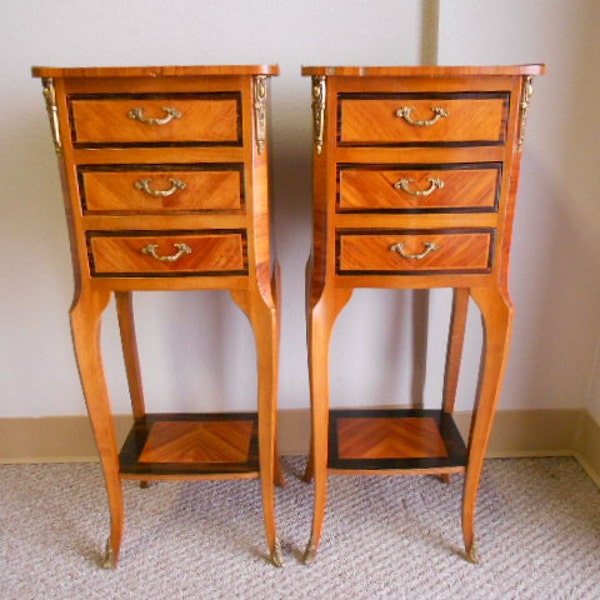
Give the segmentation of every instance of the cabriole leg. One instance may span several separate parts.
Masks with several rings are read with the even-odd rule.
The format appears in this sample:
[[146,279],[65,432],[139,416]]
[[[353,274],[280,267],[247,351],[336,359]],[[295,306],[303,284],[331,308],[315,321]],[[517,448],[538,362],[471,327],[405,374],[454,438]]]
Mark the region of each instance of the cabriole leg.
[[494,414],[499,397],[506,363],[511,330],[512,308],[508,295],[495,287],[471,289],[471,295],[478,305],[481,312],[484,338],[480,377],[476,402],[470,432],[468,450],[468,462],[464,485],[462,522],[466,554],[471,562],[479,562],[477,541],[475,534],[474,521],[477,497],[482,471],[484,458],[492,428]]
[[313,309],[308,311],[308,346],[311,401],[311,445],[308,463],[304,478],[306,482],[314,475],[314,508],[311,535],[304,554],[304,564],[311,564],[315,560],[322,533],[327,499],[328,467],[329,394],[330,388],[329,372],[331,336],[335,320],[352,295],[352,289],[335,291],[323,296]]
[[95,291],[85,288],[77,296],[71,309],[70,315],[73,339],[80,378],[105,479],[110,511],[110,536],[107,542],[105,556],[101,565],[106,568],[115,568],[118,561],[124,526],[124,513],[122,487],[119,475],[119,457],[114,425],[101,355],[101,316],[110,299],[110,291]]

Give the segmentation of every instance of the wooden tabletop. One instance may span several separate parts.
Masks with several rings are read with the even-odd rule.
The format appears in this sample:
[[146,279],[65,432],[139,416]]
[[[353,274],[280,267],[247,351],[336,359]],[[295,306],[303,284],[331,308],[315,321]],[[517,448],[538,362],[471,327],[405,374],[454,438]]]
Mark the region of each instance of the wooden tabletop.
[[437,77],[444,76],[448,77],[481,76],[503,76],[540,75],[545,73],[546,68],[544,64],[528,64],[524,65],[500,66],[303,66],[301,71],[304,76],[337,76],[360,77]]
[[166,66],[98,67],[71,67],[67,68],[36,66],[32,67],[32,76],[46,78],[88,78],[119,77],[170,77],[193,76],[231,76],[254,75],[279,75],[279,65],[203,65],[201,66]]

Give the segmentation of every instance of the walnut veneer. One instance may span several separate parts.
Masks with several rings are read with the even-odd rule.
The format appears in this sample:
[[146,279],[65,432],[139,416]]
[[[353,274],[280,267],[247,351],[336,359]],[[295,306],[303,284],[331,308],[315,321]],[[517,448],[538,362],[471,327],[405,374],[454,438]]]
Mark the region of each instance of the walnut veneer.
[[[326,504],[328,474],[440,474],[446,481],[451,473],[465,472],[462,520],[467,558],[477,561],[474,517],[478,487],[506,361],[513,312],[507,283],[512,226],[524,135],[534,76],[545,72],[542,65],[499,67],[304,67],[301,74],[312,77],[314,130],[313,183],[314,228],[312,249],[307,267],[307,315],[312,421],[311,450],[305,480],[316,479],[312,530],[304,562],[314,561],[321,536]],[[333,324],[357,287],[381,288],[453,288],[454,295],[447,356],[444,396],[439,410],[408,409],[390,410],[329,410],[329,355]],[[481,311],[484,334],[481,377],[468,443],[464,443],[452,419],[469,298],[473,299]]]
[[[194,67],[60,68],[34,67],[33,76],[41,77],[61,172],[77,290],[70,315],[80,377],[105,476],[112,524],[104,565],[112,568],[117,565],[123,532],[124,514],[121,480],[248,478],[261,479],[267,542],[273,563],[281,565],[281,555],[275,527],[274,480],[283,483],[276,453],[276,407],[279,331],[279,279],[270,239],[268,148],[267,126],[269,77],[278,74],[277,66],[202,66]],[[258,364],[257,412],[236,414],[146,414],[133,320],[132,292],[138,290],[204,290],[226,289],[251,322],[255,335]],[[115,297],[135,424],[119,454],[100,349],[101,317],[113,293]]]

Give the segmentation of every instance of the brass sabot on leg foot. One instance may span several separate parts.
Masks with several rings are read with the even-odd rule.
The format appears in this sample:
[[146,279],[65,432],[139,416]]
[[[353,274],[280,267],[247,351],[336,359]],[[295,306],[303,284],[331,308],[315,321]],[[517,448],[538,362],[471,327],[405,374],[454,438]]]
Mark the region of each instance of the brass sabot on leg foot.
[[479,545],[477,540],[475,539],[472,544],[470,548],[467,548],[467,558],[471,563],[476,564],[480,563],[479,550]]
[[305,565],[310,565],[315,561],[317,553],[317,546],[313,543],[312,538],[307,545],[306,549],[304,554],[303,561]]
[[271,560],[273,564],[277,567],[284,567],[285,565],[282,554],[281,546],[280,542],[277,537],[275,540],[273,549],[271,553]]
[[117,557],[111,546],[111,542],[110,537],[106,543],[106,547],[104,556],[101,563],[101,567],[105,569],[115,569],[117,565]]

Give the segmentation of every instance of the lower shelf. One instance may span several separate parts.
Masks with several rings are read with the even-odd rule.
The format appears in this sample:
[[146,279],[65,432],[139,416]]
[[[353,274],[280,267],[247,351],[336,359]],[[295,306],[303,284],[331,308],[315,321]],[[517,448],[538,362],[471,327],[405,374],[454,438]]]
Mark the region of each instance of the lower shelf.
[[439,410],[411,409],[385,409],[359,410],[330,410],[329,445],[329,469],[333,471],[422,470],[433,470],[439,472],[463,471],[467,461],[467,449],[451,415]]
[[257,476],[259,471],[258,454],[257,413],[214,413],[208,414],[158,413],[146,415],[135,422],[122,448],[120,455],[120,473],[123,478],[144,479],[173,477],[214,476],[232,477],[239,476]]

